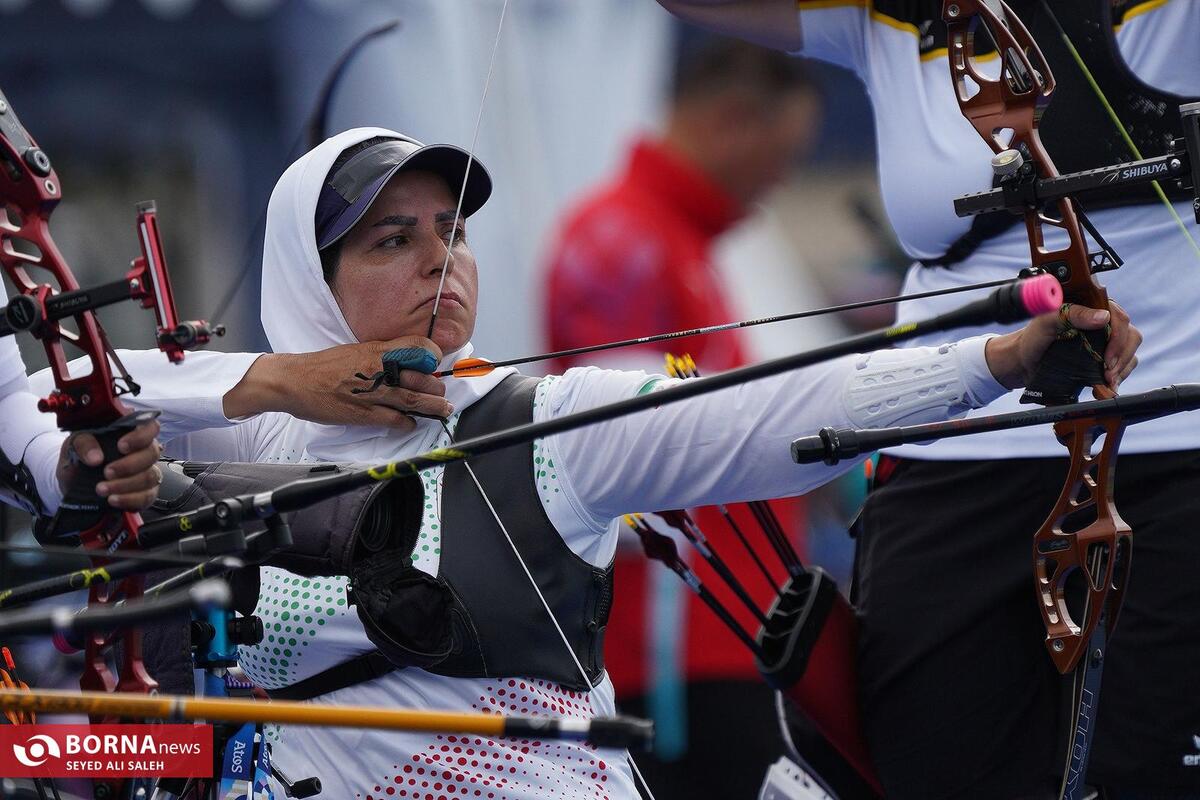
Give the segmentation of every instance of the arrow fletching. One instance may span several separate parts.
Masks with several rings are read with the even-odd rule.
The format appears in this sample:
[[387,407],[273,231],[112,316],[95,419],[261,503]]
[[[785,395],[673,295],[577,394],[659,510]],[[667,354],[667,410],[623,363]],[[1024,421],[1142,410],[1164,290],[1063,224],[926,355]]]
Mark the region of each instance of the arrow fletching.
[[488,374],[497,366],[488,360],[480,358],[469,358],[457,361],[452,368],[432,373],[434,377],[480,377]]

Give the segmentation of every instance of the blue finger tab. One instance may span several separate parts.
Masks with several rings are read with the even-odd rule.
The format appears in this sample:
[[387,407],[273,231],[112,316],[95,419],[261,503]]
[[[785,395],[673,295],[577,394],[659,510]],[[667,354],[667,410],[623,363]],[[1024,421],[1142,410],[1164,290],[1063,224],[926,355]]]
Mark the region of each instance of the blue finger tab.
[[399,348],[386,352],[382,358],[385,370],[411,370],[427,374],[434,372],[437,367],[438,362],[433,353],[423,348],[415,347]]

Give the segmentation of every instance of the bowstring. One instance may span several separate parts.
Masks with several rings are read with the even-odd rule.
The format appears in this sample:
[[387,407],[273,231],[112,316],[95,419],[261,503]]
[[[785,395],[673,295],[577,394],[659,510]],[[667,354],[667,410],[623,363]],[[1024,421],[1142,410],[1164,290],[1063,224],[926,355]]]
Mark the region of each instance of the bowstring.
[[458,220],[461,214],[471,169],[475,162],[474,156],[482,121],[485,105],[494,71],[494,66],[509,0],[504,0],[501,10],[497,29],[489,58],[486,76],[470,145],[468,149],[468,157],[455,211],[455,223],[452,228],[433,305],[431,318],[426,338],[432,339],[437,319],[440,302],[449,268],[456,236],[459,229]]
[[[468,159],[458,197],[455,216],[455,224],[452,228],[434,302],[426,338],[432,339],[437,320],[439,306],[449,268],[461,213],[480,130],[486,101],[494,72],[494,67],[509,1],[503,0],[497,28],[489,58],[488,67],[470,146],[468,150]],[[487,493],[469,464],[464,461],[463,465],[506,540],[580,675],[587,692],[591,691],[592,683],[565,634],[561,625],[529,569]],[[633,773],[650,799],[654,800],[654,795],[630,752],[626,749],[625,756]],[[443,429],[452,442],[453,436],[446,421],[442,421]]]

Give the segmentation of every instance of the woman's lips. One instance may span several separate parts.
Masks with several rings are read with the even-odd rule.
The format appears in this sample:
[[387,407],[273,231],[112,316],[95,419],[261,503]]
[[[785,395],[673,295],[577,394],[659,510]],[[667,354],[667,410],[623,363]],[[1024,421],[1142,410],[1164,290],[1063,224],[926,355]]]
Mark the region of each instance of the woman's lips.
[[[458,295],[452,292],[443,292],[440,298],[439,308],[448,304],[452,304],[462,308],[463,305]],[[437,296],[429,298],[422,303],[420,307],[428,306],[432,304]]]

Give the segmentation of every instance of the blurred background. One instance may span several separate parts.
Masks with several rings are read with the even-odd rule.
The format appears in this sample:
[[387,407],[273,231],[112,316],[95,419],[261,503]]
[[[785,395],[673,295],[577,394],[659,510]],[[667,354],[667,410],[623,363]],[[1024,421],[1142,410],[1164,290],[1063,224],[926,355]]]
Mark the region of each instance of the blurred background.
[[[53,235],[84,286],[114,279],[137,254],[134,203],[155,199],[180,315],[225,323],[230,333],[215,346],[225,350],[266,350],[259,320],[258,266],[264,209],[276,177],[305,149],[305,135],[333,66],[358,36],[396,19],[400,26],[361,45],[329,93],[325,133],[368,124],[395,128],[419,139],[470,146],[480,119],[475,150],[494,175],[494,198],[471,221],[472,246],[480,267],[482,307],[474,340],[477,354],[499,360],[545,349],[544,260],[556,223],[581,192],[620,168],[633,138],[660,128],[674,69],[682,53],[703,44],[704,35],[677,22],[650,0],[510,0],[485,104],[479,105],[503,2],[491,0],[0,0],[0,88],[58,169],[65,199],[54,215]],[[861,85],[851,74],[814,62],[809,67],[823,98],[817,143],[755,212],[717,242],[716,259],[737,317],[756,317],[892,294],[907,263],[895,246],[877,201],[873,124]],[[807,501],[807,555],[846,582],[852,546],[844,528],[861,498],[861,474],[829,486]],[[871,313],[760,327],[747,331],[752,359],[781,355],[892,319],[890,306]],[[117,347],[150,346],[151,316],[131,307],[112,307],[100,315]],[[0,563],[0,585],[64,565],[17,554]],[[10,509],[2,510],[6,538],[27,539],[27,522]],[[20,342],[31,372],[46,363],[34,342]]]

